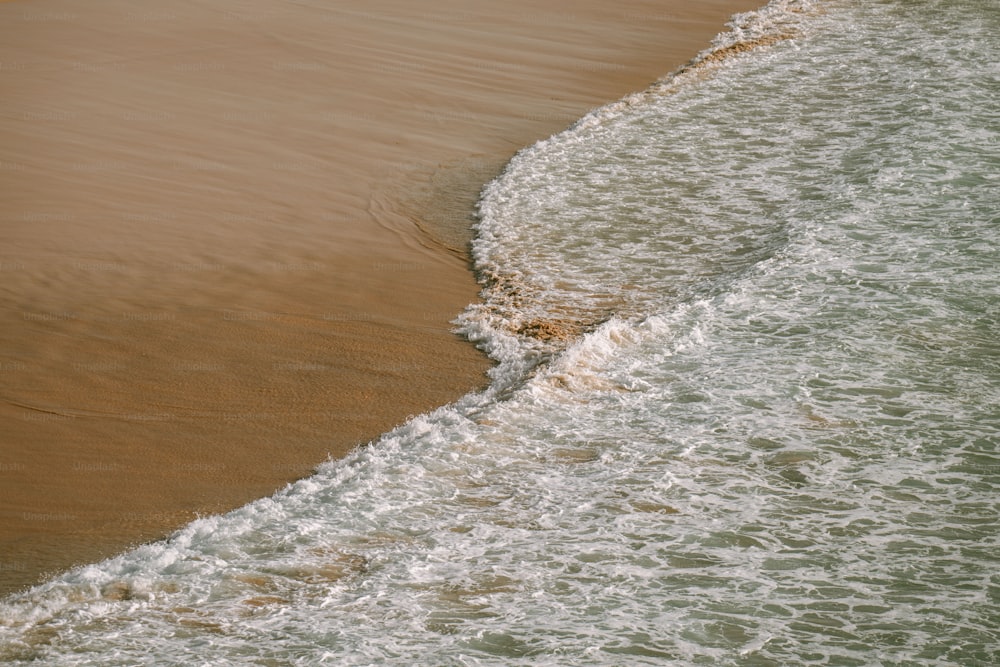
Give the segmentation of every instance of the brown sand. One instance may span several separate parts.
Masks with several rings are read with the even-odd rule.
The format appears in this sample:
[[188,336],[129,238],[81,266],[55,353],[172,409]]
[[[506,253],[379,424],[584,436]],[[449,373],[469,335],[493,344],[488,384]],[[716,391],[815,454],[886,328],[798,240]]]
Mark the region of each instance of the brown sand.
[[487,359],[451,331],[450,320],[478,294],[465,252],[472,205],[479,189],[518,148],[559,130],[593,107],[647,85],[703,49],[731,13],[754,8],[759,0],[644,1],[557,0],[552,2],[463,0],[338,2],[259,0],[135,4],[129,0],[21,0],[0,5],[0,595],[77,563],[105,557],[139,541],[157,538],[200,513],[223,511],[264,495],[405,420],[484,384]]

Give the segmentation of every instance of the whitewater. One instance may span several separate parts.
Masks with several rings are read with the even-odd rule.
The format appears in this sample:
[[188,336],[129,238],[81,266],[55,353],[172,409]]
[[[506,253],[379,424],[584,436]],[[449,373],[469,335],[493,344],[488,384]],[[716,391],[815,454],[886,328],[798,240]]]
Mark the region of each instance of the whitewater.
[[12,664],[409,665],[991,665],[1000,663],[1000,63],[1000,14],[989,0],[775,1],[758,11],[734,17],[730,29],[690,65],[641,92],[592,112],[567,130],[524,150],[483,191],[473,251],[484,294],[455,323],[497,361],[489,389],[417,418],[277,494],[221,516],[201,518],[164,540],[71,572],[0,603],[0,659]]

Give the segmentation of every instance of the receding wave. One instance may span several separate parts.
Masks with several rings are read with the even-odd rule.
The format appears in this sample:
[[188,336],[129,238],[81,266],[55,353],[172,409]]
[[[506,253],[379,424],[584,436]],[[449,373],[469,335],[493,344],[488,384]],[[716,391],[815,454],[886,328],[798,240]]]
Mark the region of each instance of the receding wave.
[[[152,663],[597,665],[606,664],[997,664],[1000,603],[997,573],[1000,372],[996,197],[998,15],[985,0],[831,3],[822,15],[796,3],[772,3],[775,41],[745,27],[748,43],[769,43],[743,56],[737,47],[680,86],[676,79],[591,114],[571,129],[521,153],[483,195],[476,258],[486,282],[486,305],[470,308],[459,324],[499,360],[490,389],[410,421],[367,448],[270,497],[228,514],[195,521],[166,540],[72,572],[0,604],[0,659],[19,664],[124,665]],[[766,14],[737,18],[737,25],[755,26]]]

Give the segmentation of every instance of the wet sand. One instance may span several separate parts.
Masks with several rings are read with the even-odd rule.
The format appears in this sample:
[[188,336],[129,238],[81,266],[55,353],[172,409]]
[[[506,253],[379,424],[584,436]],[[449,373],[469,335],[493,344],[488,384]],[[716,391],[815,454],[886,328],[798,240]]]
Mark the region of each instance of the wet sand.
[[477,0],[330,2],[223,1],[137,5],[123,0],[14,0],[0,8],[0,595],[76,564],[107,557],[133,544],[162,536],[198,515],[228,510],[269,493],[415,415],[484,385],[489,362],[452,330],[451,320],[478,295],[466,248],[475,196],[516,150],[565,127],[593,107],[644,87],[702,50],[732,12],[753,9],[760,2],[729,0],[602,3],[594,0],[494,3]]

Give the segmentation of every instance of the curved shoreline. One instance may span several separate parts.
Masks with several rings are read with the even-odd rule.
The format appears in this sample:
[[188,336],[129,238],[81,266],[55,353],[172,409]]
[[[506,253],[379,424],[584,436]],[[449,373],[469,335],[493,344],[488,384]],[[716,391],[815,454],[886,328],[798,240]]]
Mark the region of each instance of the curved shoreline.
[[677,2],[560,2],[541,13],[525,1],[506,6],[441,0],[418,8],[396,0],[368,3],[364,11],[258,2],[140,12],[123,0],[103,0],[82,10],[67,0],[19,0],[0,4],[1,174],[8,194],[0,205],[1,316],[8,324],[0,330],[0,595],[33,583],[43,574],[111,555],[137,542],[157,538],[200,514],[227,510],[273,491],[416,414],[450,401],[485,382],[486,358],[452,332],[450,322],[477,294],[462,235],[481,185],[519,149],[570,124],[595,106],[643,88],[705,47],[731,13],[758,7],[757,1],[717,0],[692,9]]

